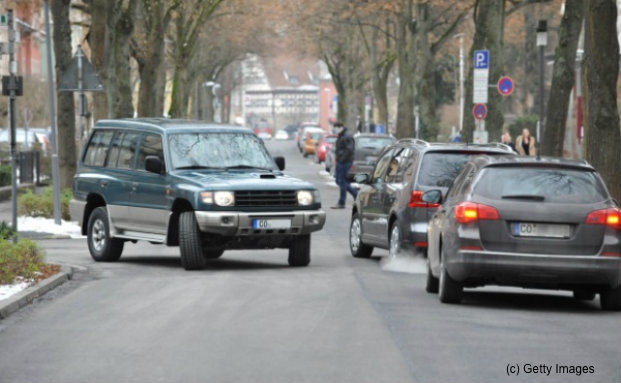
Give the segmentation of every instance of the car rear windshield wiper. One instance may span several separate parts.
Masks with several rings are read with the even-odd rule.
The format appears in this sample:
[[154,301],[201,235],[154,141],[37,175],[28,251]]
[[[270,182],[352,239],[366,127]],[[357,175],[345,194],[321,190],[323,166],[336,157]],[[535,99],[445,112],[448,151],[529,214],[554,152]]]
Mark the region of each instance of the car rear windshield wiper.
[[527,200],[540,201],[544,201],[546,197],[539,195],[519,195],[515,194],[517,195],[504,195],[500,198],[505,199],[514,199]]
[[225,168],[221,167],[208,166],[198,165],[189,165],[187,166],[183,166],[177,167],[174,169],[179,170],[188,170],[207,169],[212,169],[221,170]]

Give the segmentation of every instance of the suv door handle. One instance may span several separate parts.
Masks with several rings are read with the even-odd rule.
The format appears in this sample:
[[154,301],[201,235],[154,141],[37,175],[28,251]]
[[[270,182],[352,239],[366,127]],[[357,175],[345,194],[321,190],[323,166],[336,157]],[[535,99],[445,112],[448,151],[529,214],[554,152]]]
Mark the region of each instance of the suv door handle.
[[101,188],[105,188],[108,184],[108,181],[100,181],[100,183],[99,183]]
[[132,192],[133,192],[137,191],[139,183],[135,182],[131,184],[133,185],[132,186],[131,188]]

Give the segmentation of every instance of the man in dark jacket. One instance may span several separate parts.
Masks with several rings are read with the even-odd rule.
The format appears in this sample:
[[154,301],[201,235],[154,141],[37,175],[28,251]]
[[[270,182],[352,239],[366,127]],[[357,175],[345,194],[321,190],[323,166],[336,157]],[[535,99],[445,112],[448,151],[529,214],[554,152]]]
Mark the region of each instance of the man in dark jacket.
[[338,134],[337,140],[335,146],[336,165],[335,174],[336,182],[340,189],[339,199],[337,205],[331,207],[334,209],[341,209],[345,208],[346,196],[348,191],[355,199],[357,195],[357,191],[353,188],[351,186],[347,179],[347,174],[352,165],[354,158],[355,143],[354,139],[342,122],[338,121],[334,123],[334,127]]

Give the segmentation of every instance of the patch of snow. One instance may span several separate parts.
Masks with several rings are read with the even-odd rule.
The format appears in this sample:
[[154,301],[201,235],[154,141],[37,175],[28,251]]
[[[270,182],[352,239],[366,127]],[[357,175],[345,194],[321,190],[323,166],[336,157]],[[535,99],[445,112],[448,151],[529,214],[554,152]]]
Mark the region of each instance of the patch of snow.
[[67,221],[61,220],[61,224],[57,226],[54,222],[54,219],[43,218],[39,217],[19,216],[17,220],[17,227],[19,232],[27,232],[25,231],[48,233],[58,235],[68,235],[72,238],[82,238],[81,229],[77,222],[73,221]]
[[18,281],[10,285],[0,285],[0,301],[8,298],[18,293],[27,288],[31,284],[27,281],[22,281]]

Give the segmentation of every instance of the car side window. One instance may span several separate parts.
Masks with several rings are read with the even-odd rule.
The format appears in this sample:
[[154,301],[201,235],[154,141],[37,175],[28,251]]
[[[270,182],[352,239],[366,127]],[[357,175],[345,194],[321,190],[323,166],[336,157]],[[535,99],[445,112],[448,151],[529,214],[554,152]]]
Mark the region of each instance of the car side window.
[[372,183],[380,183],[384,180],[384,176],[389,168],[391,160],[393,159],[393,152],[395,152],[391,149],[385,152],[380,158],[377,162],[373,174],[372,179]]
[[138,133],[130,132],[126,132],[122,140],[119,150],[119,154],[116,166],[118,168],[129,169],[133,168],[134,162],[136,156],[136,152],[140,136]]
[[106,130],[100,130],[94,132],[84,155],[83,161],[84,165],[91,166],[104,166],[110,143],[114,132]]
[[396,151],[392,160],[391,161],[388,173],[387,172],[386,182],[393,183],[399,183],[403,182],[403,178],[406,170],[411,163],[409,159],[411,152],[408,148],[401,148]]
[[151,134],[147,134],[143,138],[138,155],[137,163],[136,168],[139,170],[145,170],[145,162],[147,156],[158,156],[163,163],[164,161],[163,148],[162,143],[162,139],[160,135]]
[[121,144],[123,138],[124,132],[120,131],[116,131],[112,140],[111,145],[106,165],[108,167],[115,168],[117,165],[118,158],[120,150]]

